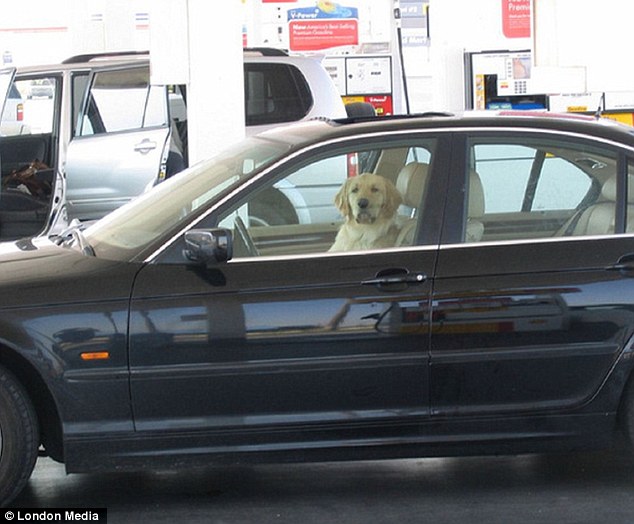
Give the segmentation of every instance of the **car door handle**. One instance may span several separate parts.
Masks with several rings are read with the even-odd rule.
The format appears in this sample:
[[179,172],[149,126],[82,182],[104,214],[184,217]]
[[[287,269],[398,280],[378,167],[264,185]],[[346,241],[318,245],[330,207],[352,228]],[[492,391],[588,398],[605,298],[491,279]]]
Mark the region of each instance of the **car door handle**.
[[418,285],[424,283],[427,279],[427,274],[420,272],[410,272],[406,270],[398,269],[393,270],[382,270],[373,278],[361,281],[361,285],[388,286],[398,284]]
[[630,272],[634,270],[634,255],[629,254],[621,257],[619,259],[616,263],[605,267],[604,269],[608,271]]
[[134,149],[134,150],[143,154],[146,154],[157,147],[157,143],[146,138],[139,143],[135,144]]

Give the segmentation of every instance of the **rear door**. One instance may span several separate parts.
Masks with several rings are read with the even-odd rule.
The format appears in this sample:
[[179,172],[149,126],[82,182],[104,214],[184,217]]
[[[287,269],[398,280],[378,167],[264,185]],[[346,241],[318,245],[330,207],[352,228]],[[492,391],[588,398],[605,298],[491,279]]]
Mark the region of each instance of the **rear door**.
[[69,145],[65,170],[67,179],[67,198],[69,217],[87,220],[99,218],[137,196],[157,180],[166,161],[166,146],[170,133],[167,93],[165,86],[151,86],[149,82],[149,66],[141,64],[133,67],[100,69],[92,73],[89,82],[89,87],[72,141]]
[[569,409],[585,405],[597,392],[632,333],[631,298],[634,294],[634,283],[627,265],[634,252],[633,229],[628,226],[634,207],[624,203],[625,183],[632,183],[633,165],[627,154],[611,144],[576,137],[508,130],[504,132],[474,133],[464,139],[455,172],[460,176],[452,181],[453,195],[438,261],[433,300],[431,403],[436,416],[501,415],[516,417],[518,413]]

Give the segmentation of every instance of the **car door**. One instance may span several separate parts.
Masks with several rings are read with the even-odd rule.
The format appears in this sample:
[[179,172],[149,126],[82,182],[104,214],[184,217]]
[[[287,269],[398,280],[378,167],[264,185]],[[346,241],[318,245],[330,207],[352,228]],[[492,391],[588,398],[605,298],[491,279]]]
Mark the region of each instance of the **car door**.
[[88,90],[74,135],[68,147],[65,167],[68,213],[70,219],[89,220],[99,218],[137,196],[158,179],[166,159],[167,150],[166,146],[170,133],[166,86],[153,86],[149,84],[149,65],[129,66],[97,69],[91,73]]
[[431,403],[435,416],[490,414],[513,416],[523,412],[544,412],[582,407],[596,394],[633,331],[634,319],[630,297],[634,294],[634,282],[629,264],[634,250],[632,222],[634,208],[624,203],[626,179],[631,184],[632,164],[623,151],[608,143],[563,135],[542,134],[528,130],[469,135],[459,146],[465,153],[459,157],[450,203],[439,256],[433,299]]
[[[179,242],[156,263],[148,265],[138,274],[131,303],[130,330],[131,385],[136,427],[139,432],[188,432],[192,435],[206,434],[205,446],[259,445],[259,450],[340,446],[342,441],[355,440],[358,446],[420,439],[418,423],[427,418],[429,409],[428,380],[429,302],[432,274],[437,255],[438,221],[422,219],[439,211],[440,199],[430,198],[421,206],[422,193],[417,192],[416,210],[408,209],[402,220],[428,224],[418,230],[417,240],[409,239],[400,246],[367,251],[329,253],[338,226],[332,222],[333,199],[344,181],[350,155],[369,158],[370,145],[365,152],[345,149],[314,162],[272,173],[258,187],[254,184],[209,218],[209,226],[221,225],[233,231],[234,257],[229,262],[199,269],[178,260],[183,247]],[[414,151],[438,154],[436,139],[420,139],[416,148],[410,141],[393,146],[401,151],[402,162],[415,158]],[[294,214],[279,212],[276,224],[264,223],[262,208],[268,204],[281,211],[286,205],[305,206]],[[327,165],[331,181],[338,167],[340,179],[325,186],[320,174]],[[421,189],[428,183],[411,184]]]

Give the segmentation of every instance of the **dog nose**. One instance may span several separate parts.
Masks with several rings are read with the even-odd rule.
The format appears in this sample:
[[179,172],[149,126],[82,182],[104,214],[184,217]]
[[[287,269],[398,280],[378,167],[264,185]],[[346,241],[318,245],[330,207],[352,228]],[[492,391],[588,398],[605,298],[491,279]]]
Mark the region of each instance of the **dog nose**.
[[359,198],[358,204],[359,208],[364,209],[368,207],[369,203],[368,199],[364,198],[360,199]]

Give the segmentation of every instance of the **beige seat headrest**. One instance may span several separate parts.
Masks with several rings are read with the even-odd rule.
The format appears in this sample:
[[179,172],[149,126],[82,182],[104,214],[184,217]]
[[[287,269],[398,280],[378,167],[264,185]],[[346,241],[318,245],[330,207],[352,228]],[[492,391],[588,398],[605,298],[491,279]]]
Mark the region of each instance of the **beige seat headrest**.
[[[602,187],[601,192],[603,198],[611,202],[616,202],[617,190],[617,177],[618,176],[614,175],[609,178],[605,182]],[[627,190],[628,196],[627,200],[629,204],[634,202],[634,176],[628,174],[628,180],[627,178],[628,186]]]
[[403,202],[406,206],[416,208],[421,204],[427,181],[428,171],[429,165],[425,163],[415,162],[410,162],[401,169],[397,177],[396,186],[403,198]]

